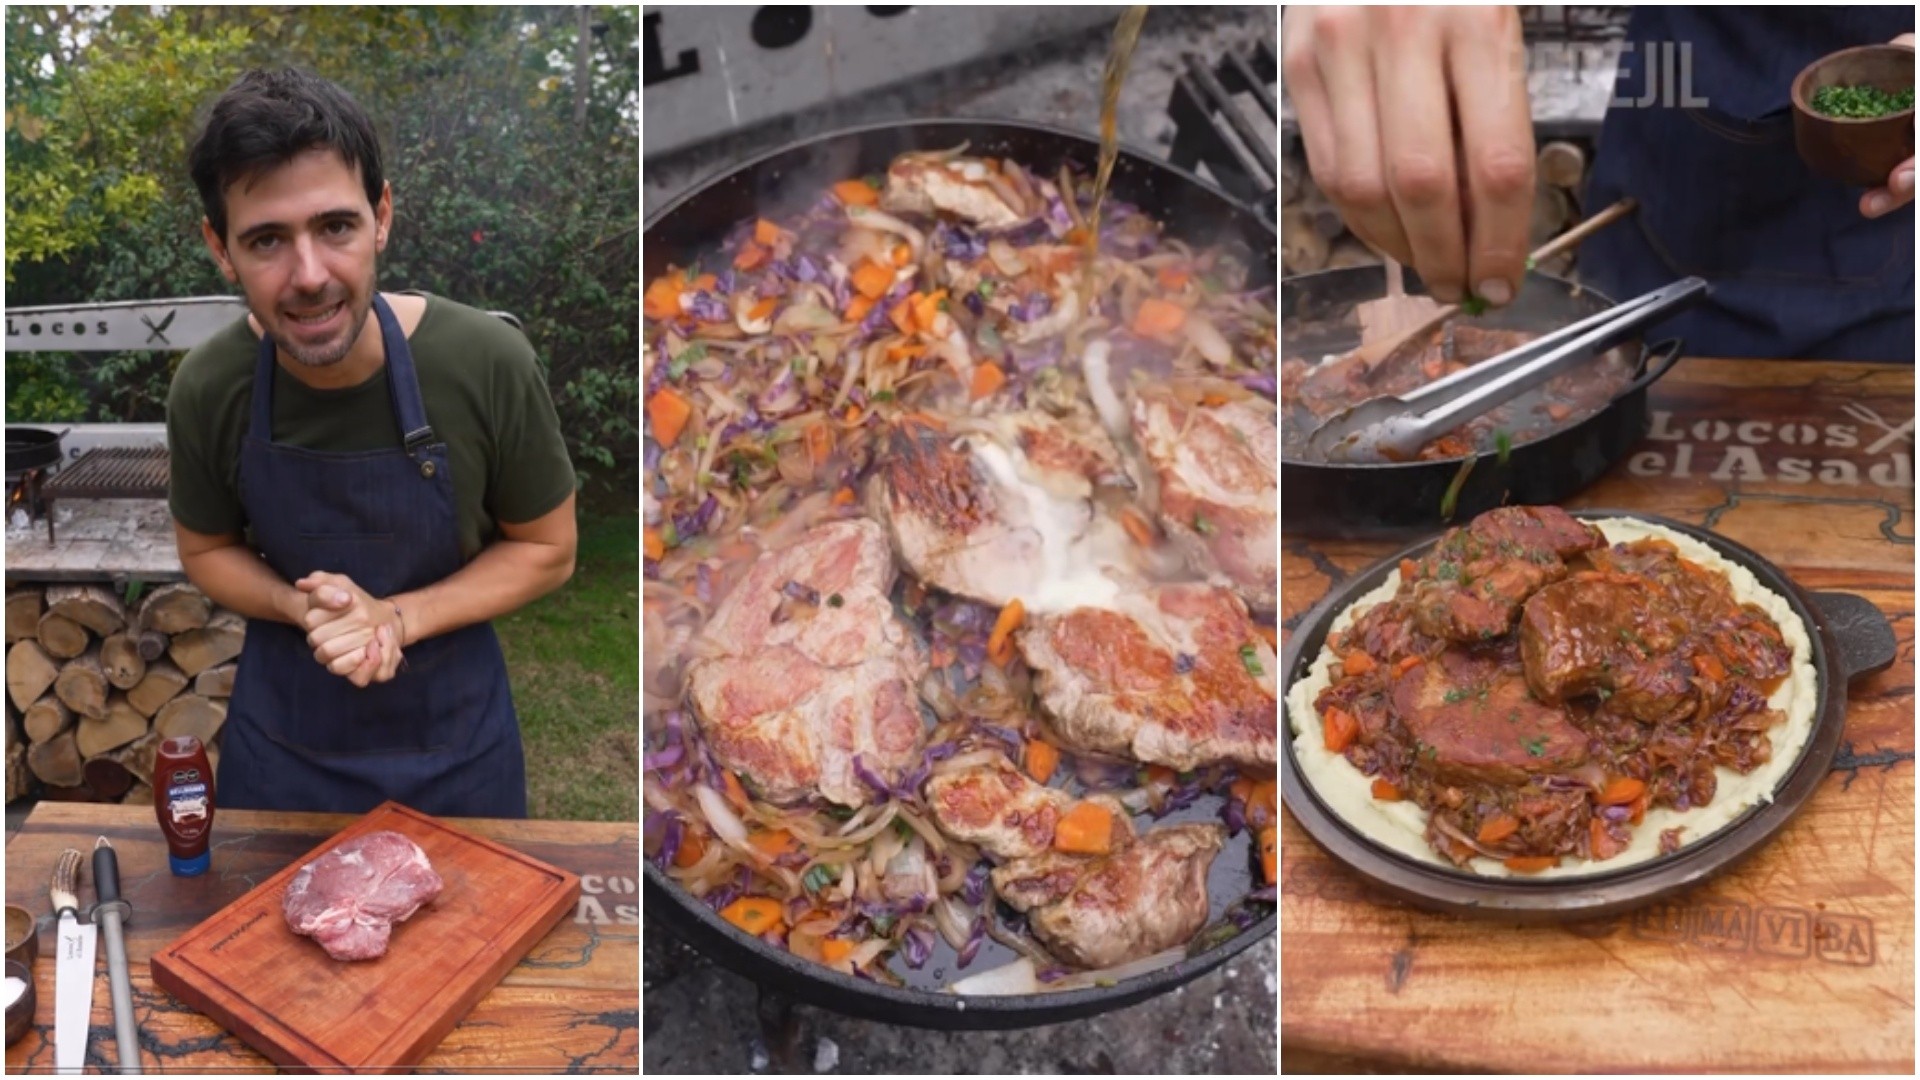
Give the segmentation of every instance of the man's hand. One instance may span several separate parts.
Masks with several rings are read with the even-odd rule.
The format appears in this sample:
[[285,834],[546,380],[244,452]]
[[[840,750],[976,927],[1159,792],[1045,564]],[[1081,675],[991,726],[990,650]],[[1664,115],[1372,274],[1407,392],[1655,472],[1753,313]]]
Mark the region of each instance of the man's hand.
[[1349,228],[1374,248],[1415,269],[1434,297],[1445,302],[1458,302],[1468,288],[1495,306],[1511,301],[1524,274],[1535,177],[1535,152],[1519,17],[1512,7],[1288,7],[1285,18],[1284,51],[1285,86],[1294,106],[1314,180],[1341,212]]
[[[1860,210],[1864,217],[1877,218],[1911,202],[1914,195],[1915,161],[1911,157],[1893,169],[1885,187],[1870,191],[1861,197]],[[1915,39],[1914,33],[1906,33],[1893,38],[1892,44],[1913,47]]]
[[345,575],[317,571],[293,583],[307,597],[308,608],[301,621],[317,663],[361,686],[391,680],[401,660],[402,627],[398,611],[392,603],[375,598]]

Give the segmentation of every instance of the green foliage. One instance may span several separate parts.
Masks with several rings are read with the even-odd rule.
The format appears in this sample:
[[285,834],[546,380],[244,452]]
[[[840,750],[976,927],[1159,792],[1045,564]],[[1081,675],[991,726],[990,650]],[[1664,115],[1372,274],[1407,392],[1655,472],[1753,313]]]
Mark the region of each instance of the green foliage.
[[[6,270],[10,307],[231,293],[199,240],[201,208],[184,163],[197,122],[217,92],[250,66],[298,65],[341,83],[370,112],[382,138],[397,217],[380,273],[383,289],[421,289],[520,318],[548,370],[550,388],[577,461],[608,468],[630,468],[637,450],[638,198],[638,10],[594,7],[584,116],[575,118],[578,8],[169,8],[7,7]],[[15,420],[159,420],[174,355],[143,353],[10,355],[7,412]]]

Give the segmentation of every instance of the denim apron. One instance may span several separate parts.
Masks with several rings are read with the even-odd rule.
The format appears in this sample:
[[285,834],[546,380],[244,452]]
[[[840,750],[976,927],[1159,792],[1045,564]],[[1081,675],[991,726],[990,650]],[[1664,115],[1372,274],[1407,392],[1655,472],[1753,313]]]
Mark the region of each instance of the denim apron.
[[[1635,6],[1612,105],[1606,115],[1584,206],[1590,214],[1630,194],[1640,202],[1638,212],[1583,242],[1578,255],[1581,279],[1620,301],[1691,274],[1707,279],[1715,291],[1705,302],[1659,325],[1657,336],[1682,335],[1688,355],[1912,362],[1914,346],[1913,205],[1873,220],[1859,214],[1860,189],[1814,175],[1796,154],[1792,126],[1791,83],[1805,65],[1839,48],[1885,42],[1914,28],[1912,7],[1777,7]],[[1698,106],[1681,107],[1679,74],[1684,66]],[[1654,89],[1660,92],[1651,105],[1633,105]],[[1671,44],[1690,45],[1689,62]]]
[[[524,818],[527,811],[523,749],[503,657],[490,623],[470,626],[405,647],[403,667],[392,681],[359,689],[317,662],[301,627],[249,619],[223,735],[216,790],[222,807],[360,813],[389,798],[432,815]],[[449,455],[428,424],[408,343],[388,303],[376,294],[374,306],[383,338],[388,385],[404,446],[350,453],[321,452],[275,443],[272,432],[275,345],[269,336],[260,342],[239,471],[240,494],[256,547],[274,571],[291,583],[317,570],[343,574],[378,599],[446,579],[462,566]]]

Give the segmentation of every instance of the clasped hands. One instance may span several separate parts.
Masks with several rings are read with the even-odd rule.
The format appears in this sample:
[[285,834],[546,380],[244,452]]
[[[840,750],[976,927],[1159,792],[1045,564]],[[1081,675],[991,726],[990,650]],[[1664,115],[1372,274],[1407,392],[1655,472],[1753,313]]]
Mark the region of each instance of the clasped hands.
[[371,595],[345,575],[317,571],[293,583],[305,596],[307,607],[300,620],[317,663],[361,688],[388,681],[396,674],[403,659],[401,646],[404,629],[397,606]]

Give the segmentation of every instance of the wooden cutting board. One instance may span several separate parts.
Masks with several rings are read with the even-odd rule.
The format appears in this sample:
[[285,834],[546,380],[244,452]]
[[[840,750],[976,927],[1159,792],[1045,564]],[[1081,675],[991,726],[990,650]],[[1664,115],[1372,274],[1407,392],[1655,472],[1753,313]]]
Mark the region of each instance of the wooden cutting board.
[[[483,996],[574,908],[580,891],[579,877],[390,801],[377,808],[151,957],[151,973],[155,983],[220,1023],[276,1064],[300,1070],[393,1071],[413,1066],[427,1056]],[[292,933],[281,912],[284,890],[301,867],[347,839],[383,829],[402,833],[421,847],[445,885],[439,897],[394,928],[386,955],[372,961],[336,962],[312,939]]]

